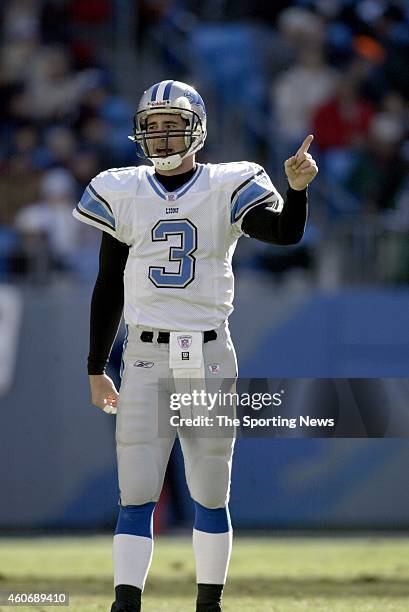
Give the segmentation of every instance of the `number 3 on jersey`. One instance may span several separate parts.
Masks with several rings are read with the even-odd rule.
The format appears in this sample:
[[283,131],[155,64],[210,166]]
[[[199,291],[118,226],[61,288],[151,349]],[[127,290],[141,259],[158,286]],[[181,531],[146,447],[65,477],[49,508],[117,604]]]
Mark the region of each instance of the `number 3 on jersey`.
[[179,263],[179,267],[178,272],[168,272],[165,267],[149,266],[149,277],[155,286],[161,288],[185,288],[193,281],[195,274],[195,265],[196,261],[194,254],[197,248],[197,227],[187,219],[178,219],[176,220],[161,220],[156,224],[152,230],[152,239],[154,242],[159,241],[167,241],[170,236],[180,236],[180,247],[169,246],[169,261]]

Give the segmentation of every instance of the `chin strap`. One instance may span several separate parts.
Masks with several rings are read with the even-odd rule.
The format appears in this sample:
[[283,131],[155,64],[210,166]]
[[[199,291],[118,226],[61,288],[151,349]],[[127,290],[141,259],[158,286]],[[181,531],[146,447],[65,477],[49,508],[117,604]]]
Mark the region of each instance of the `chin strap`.
[[184,158],[180,154],[176,154],[163,158],[150,158],[154,165],[156,169],[161,170],[172,170],[177,168],[181,165]]

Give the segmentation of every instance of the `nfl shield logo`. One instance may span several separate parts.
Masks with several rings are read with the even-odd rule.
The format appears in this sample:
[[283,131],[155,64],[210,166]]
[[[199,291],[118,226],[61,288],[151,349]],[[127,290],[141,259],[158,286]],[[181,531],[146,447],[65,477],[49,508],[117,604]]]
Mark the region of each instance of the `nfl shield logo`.
[[216,374],[220,373],[220,364],[216,363],[209,365],[209,370],[212,374]]
[[172,193],[168,194],[167,195],[167,200],[170,201],[175,201],[177,199],[177,195]]
[[180,348],[185,350],[189,348],[190,348],[192,340],[192,336],[188,335],[183,335],[185,336],[178,336],[177,338]]

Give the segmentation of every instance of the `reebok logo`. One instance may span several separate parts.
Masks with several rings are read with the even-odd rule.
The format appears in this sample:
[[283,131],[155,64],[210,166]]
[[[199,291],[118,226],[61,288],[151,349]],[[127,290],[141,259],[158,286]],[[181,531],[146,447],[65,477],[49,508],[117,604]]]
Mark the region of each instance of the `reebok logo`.
[[154,362],[139,360],[138,360],[134,363],[134,367],[145,368],[152,368],[154,364]]

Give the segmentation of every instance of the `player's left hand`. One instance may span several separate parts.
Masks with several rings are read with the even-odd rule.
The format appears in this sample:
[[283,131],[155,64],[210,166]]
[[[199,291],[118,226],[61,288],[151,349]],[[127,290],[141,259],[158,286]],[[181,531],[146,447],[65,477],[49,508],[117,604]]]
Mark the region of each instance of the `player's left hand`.
[[309,134],[305,139],[295,155],[286,160],[284,165],[288,181],[291,188],[295,190],[304,190],[310,182],[314,179],[318,172],[318,168],[316,162],[308,152],[308,149],[314,138],[313,134]]

